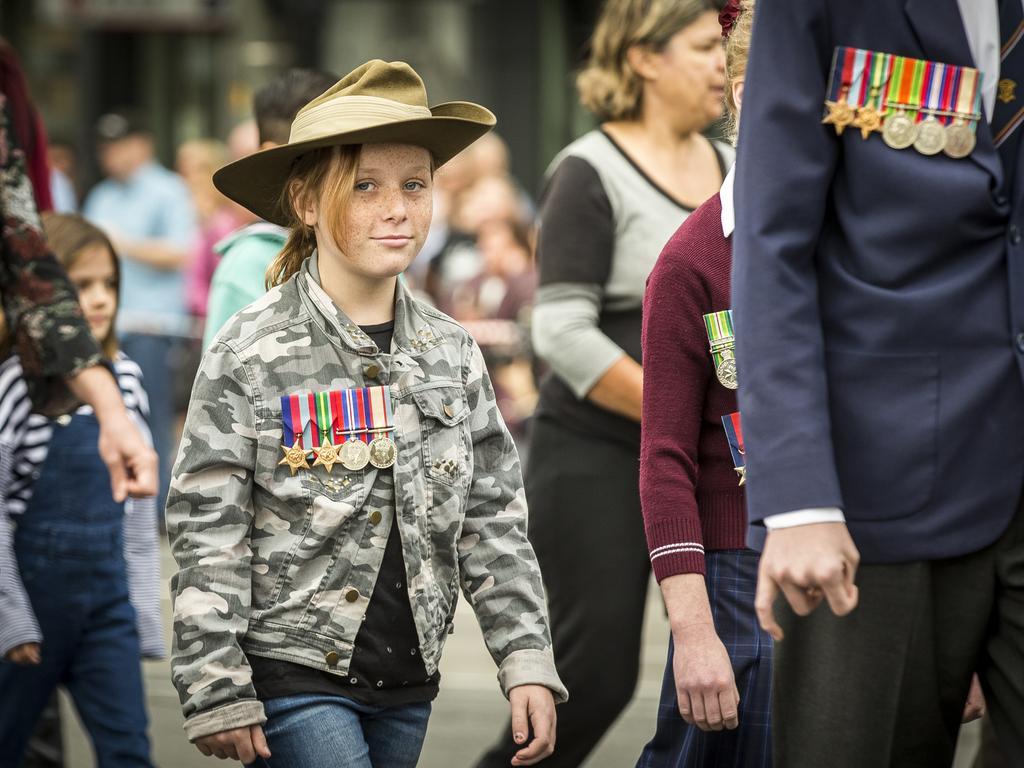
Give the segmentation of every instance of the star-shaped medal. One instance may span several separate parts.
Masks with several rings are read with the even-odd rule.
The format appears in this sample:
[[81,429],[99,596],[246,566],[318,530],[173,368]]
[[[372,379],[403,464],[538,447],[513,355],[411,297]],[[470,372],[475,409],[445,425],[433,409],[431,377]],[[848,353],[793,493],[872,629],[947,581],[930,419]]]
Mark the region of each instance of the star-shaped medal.
[[745,485],[745,467],[736,467],[735,470],[740,478],[738,485],[741,486]]
[[880,113],[871,106],[859,107],[852,125],[852,126],[859,129],[865,141],[871,133],[881,130],[882,121]]
[[826,101],[824,105],[828,108],[829,112],[822,121],[823,124],[830,124],[834,126],[837,135],[841,135],[845,128],[853,124],[855,117],[855,113],[853,107],[842,98],[840,101]]
[[281,448],[284,454],[284,458],[279,463],[279,465],[287,465],[293,477],[299,469],[308,469],[310,468],[306,458],[306,453],[300,444],[300,440],[296,438],[295,443],[290,448],[282,443]]
[[313,466],[323,465],[330,474],[334,464],[340,462],[339,448],[332,444],[328,437],[325,442],[317,449],[313,449],[316,456]]

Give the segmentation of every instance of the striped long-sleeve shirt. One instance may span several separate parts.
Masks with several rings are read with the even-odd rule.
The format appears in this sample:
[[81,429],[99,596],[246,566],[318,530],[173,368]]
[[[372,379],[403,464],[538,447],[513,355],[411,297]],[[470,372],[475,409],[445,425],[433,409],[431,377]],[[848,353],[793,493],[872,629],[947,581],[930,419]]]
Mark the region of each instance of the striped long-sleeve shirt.
[[[31,495],[33,482],[46,459],[53,428],[49,419],[33,410],[19,357],[13,355],[0,364],[0,658],[18,644],[43,641],[42,635],[20,577],[13,547],[14,521],[26,511]],[[158,658],[166,654],[159,598],[161,587],[156,503],[153,497],[141,499],[128,499],[125,504],[124,551],[128,572],[130,599],[135,610],[143,656]],[[138,365],[120,353],[113,365],[125,405],[145,437],[149,439],[147,420],[149,408]],[[91,413],[90,406],[82,406],[77,413]]]

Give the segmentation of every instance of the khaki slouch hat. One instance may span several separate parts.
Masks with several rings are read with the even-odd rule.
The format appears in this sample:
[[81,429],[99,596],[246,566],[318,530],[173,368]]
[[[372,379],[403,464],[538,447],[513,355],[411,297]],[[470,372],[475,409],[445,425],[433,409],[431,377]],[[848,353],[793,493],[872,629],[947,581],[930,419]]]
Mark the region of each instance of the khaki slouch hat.
[[331,88],[303,107],[293,120],[288,144],[258,152],[222,167],[213,176],[214,185],[225,195],[266,220],[283,225],[290,224],[289,218],[280,206],[281,191],[294,161],[304,153],[321,147],[370,143],[403,143],[424,147],[430,152],[437,166],[442,165],[493,127],[497,118],[486,108],[470,102],[450,102],[428,107],[425,87],[419,75],[406,63],[371,60],[349,73]]

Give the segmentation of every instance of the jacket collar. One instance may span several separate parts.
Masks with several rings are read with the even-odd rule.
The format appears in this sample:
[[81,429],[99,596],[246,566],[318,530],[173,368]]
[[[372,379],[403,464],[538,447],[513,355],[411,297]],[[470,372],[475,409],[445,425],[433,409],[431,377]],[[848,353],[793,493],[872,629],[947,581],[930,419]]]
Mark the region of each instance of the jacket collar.
[[[378,350],[374,342],[333,301],[322,287],[318,267],[318,255],[315,250],[302,264],[297,280],[298,290],[314,319],[330,337],[340,340],[341,344],[361,354],[375,354],[379,351],[387,353],[392,350]],[[436,324],[431,321],[408,290],[403,279],[399,277],[397,281],[395,302],[393,347],[415,357],[443,343],[445,339]]]

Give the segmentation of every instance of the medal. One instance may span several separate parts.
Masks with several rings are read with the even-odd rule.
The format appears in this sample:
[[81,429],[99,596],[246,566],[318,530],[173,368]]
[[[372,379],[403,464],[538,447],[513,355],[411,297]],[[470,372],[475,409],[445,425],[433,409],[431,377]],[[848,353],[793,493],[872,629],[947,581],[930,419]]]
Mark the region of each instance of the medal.
[[290,448],[286,445],[281,445],[284,456],[278,465],[287,465],[291,472],[293,477],[299,469],[308,469],[310,468],[306,458],[306,451],[301,445],[301,439],[298,437]]
[[397,450],[395,442],[386,434],[394,430],[394,425],[391,390],[389,386],[377,386],[368,388],[368,397],[370,405],[370,429],[374,437],[369,447],[369,460],[372,465],[380,469],[391,467],[395,463],[397,456]]
[[844,100],[838,101],[826,101],[825,105],[829,112],[822,120],[822,124],[830,124],[834,126],[837,137],[842,135],[846,127],[854,123],[855,115],[854,108]]
[[934,116],[930,116],[918,125],[918,133],[913,145],[916,150],[922,154],[929,156],[937,154],[943,150],[946,144],[947,134],[942,124]]
[[703,316],[710,344],[710,351],[714,362],[717,379],[724,386],[729,389],[734,390],[738,388],[738,382],[734,351],[735,341],[731,309],[707,314]]
[[970,126],[961,122],[946,126],[946,142],[943,150],[947,156],[956,159],[961,159],[970,155],[976,145],[976,134]]
[[341,393],[343,426],[343,431],[349,437],[342,445],[340,451],[340,460],[343,466],[352,471],[359,471],[365,468],[369,462],[369,448],[365,439],[368,420],[369,406],[365,388],[346,389]]
[[[862,64],[858,61],[855,66],[859,65],[862,69],[862,73],[857,75],[858,80],[865,73],[871,71],[871,80],[870,89],[866,97],[857,109],[857,115],[852,126],[859,129],[863,140],[867,140],[872,133],[880,131],[882,124],[882,113],[878,110],[882,108],[881,92],[891,76],[891,55],[864,51],[864,60]],[[862,88],[859,94],[863,94]]]
[[355,472],[364,469],[369,462],[370,456],[369,448],[364,441],[356,437],[352,437],[343,444],[340,451],[340,461],[345,468]]
[[883,139],[888,146],[895,149],[905,149],[913,145],[917,137],[917,124],[902,111],[885,119],[882,133]]
[[745,486],[745,451],[740,412],[735,412],[722,417],[723,426],[725,430],[735,470],[740,477],[738,485]]
[[324,466],[328,473],[331,473],[334,464],[340,462],[339,449],[331,443],[330,438],[327,438],[318,449],[314,450],[316,458],[312,466]]

